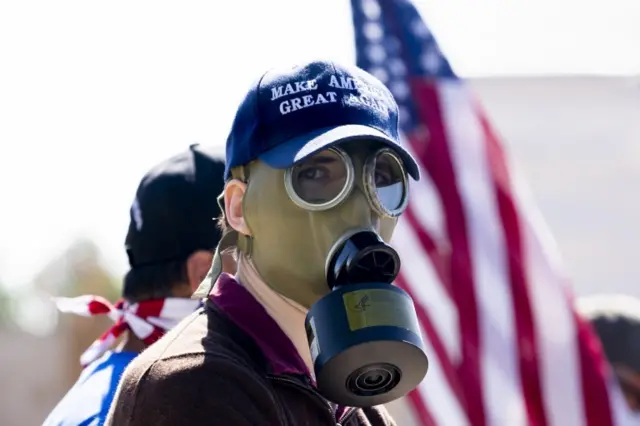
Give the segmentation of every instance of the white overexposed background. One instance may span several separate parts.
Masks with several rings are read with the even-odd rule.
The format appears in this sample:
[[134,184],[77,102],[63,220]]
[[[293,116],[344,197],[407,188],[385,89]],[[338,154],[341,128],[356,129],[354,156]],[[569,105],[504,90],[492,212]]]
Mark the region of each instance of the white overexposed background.
[[[141,175],[153,164],[195,142],[223,146],[238,101],[253,79],[272,65],[323,56],[343,61],[355,61],[349,0],[282,0],[186,1],[5,0],[0,3],[0,281],[13,290],[27,283],[50,258],[80,236],[95,240],[104,252],[107,264],[120,274],[126,267],[123,244],[128,222],[128,208]],[[506,75],[583,74],[627,75],[640,73],[640,3],[636,0],[595,1],[417,0],[417,4],[458,74],[467,77]]]

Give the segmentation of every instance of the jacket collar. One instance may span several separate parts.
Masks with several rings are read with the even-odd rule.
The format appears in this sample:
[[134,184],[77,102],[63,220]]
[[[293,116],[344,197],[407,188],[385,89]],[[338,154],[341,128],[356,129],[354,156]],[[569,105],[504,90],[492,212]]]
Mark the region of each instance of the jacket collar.
[[291,341],[256,299],[240,284],[230,274],[222,273],[218,279],[211,293],[209,298],[232,322],[252,339],[260,349],[268,362],[273,374],[292,374],[310,377],[308,369]]

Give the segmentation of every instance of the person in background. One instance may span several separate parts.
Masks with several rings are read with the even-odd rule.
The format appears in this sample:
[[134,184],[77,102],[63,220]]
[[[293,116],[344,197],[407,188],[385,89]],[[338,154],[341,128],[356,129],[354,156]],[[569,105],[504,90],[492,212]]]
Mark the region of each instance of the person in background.
[[578,313],[590,322],[601,342],[605,355],[618,382],[627,405],[637,420],[635,424],[640,424],[640,299],[624,295],[606,294],[581,298],[577,302]]
[[[197,145],[192,145],[189,149],[155,166],[143,177],[130,210],[130,223],[125,243],[126,252],[130,267],[124,278],[122,299],[114,305],[97,296],[83,296],[75,298],[58,298],[56,302],[60,311],[85,315],[107,315],[115,322],[114,326],[94,342],[80,357],[84,370],[75,384],[53,410],[42,426],[103,425],[121,375],[129,363],[142,351],[157,340],[169,329],[198,308],[200,301],[189,298],[210,269],[214,250],[220,240],[220,231],[217,226],[220,210],[216,198],[223,190],[224,161]],[[229,272],[236,272],[232,258],[225,257],[223,269]],[[124,339],[117,349],[109,350],[121,335]]]

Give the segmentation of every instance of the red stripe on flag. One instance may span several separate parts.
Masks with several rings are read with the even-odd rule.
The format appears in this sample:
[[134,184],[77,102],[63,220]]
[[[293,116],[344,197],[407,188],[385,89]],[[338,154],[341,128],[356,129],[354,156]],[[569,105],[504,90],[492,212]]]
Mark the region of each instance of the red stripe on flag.
[[519,221],[518,213],[512,196],[510,178],[504,153],[491,127],[482,113],[478,112],[478,116],[482,127],[485,138],[487,159],[491,175],[503,231],[509,276],[517,338],[518,356],[523,395],[530,426],[546,426],[548,422],[545,413],[538,366],[538,353],[532,309],[528,295],[523,250],[523,244]]
[[425,399],[419,389],[415,389],[407,395],[411,404],[411,406],[415,411],[416,416],[420,422],[420,426],[440,426],[434,419],[425,402]]
[[[425,229],[421,225],[417,219],[413,211],[414,207],[411,201],[403,215],[403,219],[407,220],[412,230],[417,237],[424,251],[430,259],[439,280],[446,292],[451,298],[451,286],[448,266],[449,262],[449,253],[443,253],[442,249],[437,247],[433,239]],[[418,144],[420,142],[411,141],[409,142]],[[420,203],[420,200],[415,201]]]
[[[433,349],[442,369],[444,375],[447,380],[447,383],[455,397],[461,402],[464,397],[463,391],[458,380],[455,366],[452,363],[441,339],[433,325],[426,310],[423,306],[416,304],[416,313],[426,336]],[[411,285],[421,285],[410,283],[400,274],[396,279],[395,284],[404,290],[411,296],[413,300],[417,299],[412,295]],[[427,354],[432,357],[435,354]]]
[[576,328],[576,343],[579,349],[580,363],[580,367],[585,417],[588,426],[613,426],[613,414],[611,409],[608,390],[604,379],[609,375],[608,366],[603,355],[600,342],[588,323],[583,319],[573,310],[573,314]]
[[484,426],[486,423],[478,351],[479,345],[478,312],[473,277],[472,261],[469,247],[464,210],[456,182],[455,174],[443,123],[439,97],[435,86],[422,79],[412,81],[412,93],[419,109],[418,114],[421,122],[430,130],[429,142],[412,145],[412,149],[433,180],[442,201],[446,217],[445,225],[451,245],[450,275],[452,284],[451,289],[452,297],[458,309],[461,340],[462,360],[457,369],[457,375],[462,384],[464,398],[459,402],[465,407],[471,423],[475,426]]

